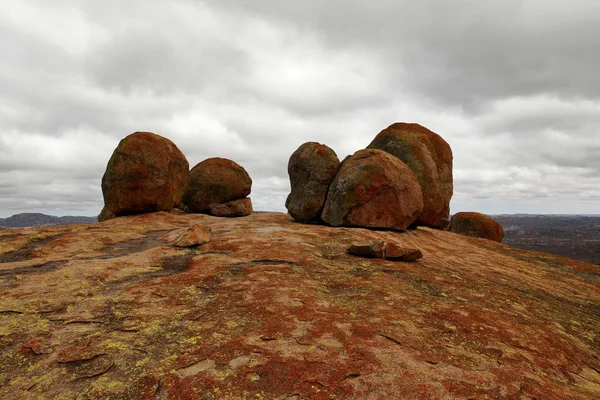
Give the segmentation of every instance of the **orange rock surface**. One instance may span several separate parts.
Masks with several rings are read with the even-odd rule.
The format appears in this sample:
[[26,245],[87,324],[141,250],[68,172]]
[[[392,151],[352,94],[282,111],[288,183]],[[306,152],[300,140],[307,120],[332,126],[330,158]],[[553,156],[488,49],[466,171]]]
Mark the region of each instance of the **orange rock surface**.
[[[514,249],[499,243],[421,227],[414,231],[400,232],[295,224],[286,213],[258,213],[237,220],[203,215],[174,215],[165,212],[118,218],[90,225],[0,231],[0,399],[60,398],[77,399],[377,399],[408,398],[431,399],[591,399],[600,397],[600,267],[542,253]],[[352,243],[381,240],[421,249],[424,257],[411,263],[354,257],[345,251]],[[212,228],[212,241],[193,248],[176,248],[160,239],[171,231],[201,224]]]

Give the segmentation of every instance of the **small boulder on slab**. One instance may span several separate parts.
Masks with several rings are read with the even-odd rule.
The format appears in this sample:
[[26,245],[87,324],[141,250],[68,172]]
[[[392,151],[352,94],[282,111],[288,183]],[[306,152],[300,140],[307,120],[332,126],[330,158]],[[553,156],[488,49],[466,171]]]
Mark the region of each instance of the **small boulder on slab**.
[[248,197],[245,198],[224,203],[214,203],[209,206],[208,214],[219,217],[241,217],[251,215],[253,211],[251,199]]
[[467,236],[489,239],[498,242],[502,241],[504,234],[501,224],[490,217],[484,214],[476,212],[460,212],[453,215],[450,223],[449,230],[452,232]]
[[376,241],[369,244],[354,244],[350,246],[347,250],[347,252],[353,255],[369,258],[383,258],[384,254],[384,249],[385,245],[384,241]]
[[189,228],[178,229],[170,233],[163,237],[163,240],[177,247],[191,247],[200,245],[209,242],[211,238],[211,228],[201,224],[196,224]]
[[414,248],[410,248],[401,246],[393,243],[390,243],[385,246],[385,250],[384,259],[392,261],[400,261],[411,262],[423,257],[421,250]]
[[380,258],[392,261],[400,261],[411,262],[423,257],[422,253],[419,249],[406,247],[393,243],[387,243],[381,240],[370,243],[360,244],[352,244],[347,250],[347,252],[353,255],[368,258]]
[[318,222],[324,205],[329,185],[334,178],[340,166],[339,160],[335,152],[326,145],[314,142],[308,142],[301,145],[291,156],[288,163],[288,171],[291,187],[291,191],[287,198],[285,205],[289,213],[296,221],[305,223],[312,222]]
[[409,167],[397,158],[381,150],[375,149],[359,150],[343,162],[336,176],[330,185],[322,215],[322,220],[331,226],[352,226],[372,228],[384,228],[398,230],[405,230],[412,224],[423,209],[423,195],[419,184],[414,174]]

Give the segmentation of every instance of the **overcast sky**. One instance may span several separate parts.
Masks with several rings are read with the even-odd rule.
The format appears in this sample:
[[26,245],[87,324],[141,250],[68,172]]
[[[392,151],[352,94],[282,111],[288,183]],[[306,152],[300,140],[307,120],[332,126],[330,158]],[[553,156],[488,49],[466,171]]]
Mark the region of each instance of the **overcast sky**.
[[173,140],[188,158],[191,167],[206,158],[216,156],[230,158],[244,166],[253,178],[252,199],[256,210],[283,210],[289,187],[286,164],[293,150],[308,140],[327,144],[342,158],[368,145],[377,133],[396,121],[419,123],[440,134],[452,147],[454,156],[454,194],[451,212],[476,211],[491,213],[600,213],[600,0],[455,0],[289,1],[273,0],[131,0],[125,1],[21,0],[0,2],[0,218],[20,212],[37,211],[57,215],[97,215],[103,204],[100,183],[106,164],[119,140],[134,131],[151,131]]

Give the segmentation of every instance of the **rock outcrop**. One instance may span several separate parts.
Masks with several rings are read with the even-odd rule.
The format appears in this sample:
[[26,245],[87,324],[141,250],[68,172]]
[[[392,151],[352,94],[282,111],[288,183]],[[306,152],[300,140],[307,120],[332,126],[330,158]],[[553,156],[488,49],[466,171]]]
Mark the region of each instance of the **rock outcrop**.
[[307,142],[300,146],[289,159],[288,170],[291,186],[291,191],[285,205],[290,215],[297,221],[306,223],[319,221],[329,186],[338,171],[340,163],[336,154],[332,149],[325,145],[314,142]]
[[330,185],[322,215],[322,220],[333,226],[349,226],[403,230],[412,224],[423,209],[423,194],[414,174],[403,162],[383,151],[375,149],[368,149],[359,151],[343,162],[336,176]]
[[[221,218],[200,214],[175,215],[163,212],[117,218],[98,224],[0,231],[0,399],[335,399],[555,399],[586,400],[599,398],[600,380],[598,348],[600,341],[600,266],[425,227],[404,232],[336,228],[295,223],[287,213],[256,213],[240,219]],[[351,244],[379,241],[422,250],[423,258],[413,263],[399,263],[377,258],[359,258],[345,252]],[[179,248],[161,240],[160,236],[199,224],[212,229],[212,239],[199,247]]]
[[423,194],[424,207],[417,219],[416,224],[442,229],[447,227],[449,214],[449,203],[453,193],[452,160],[452,152],[450,146],[440,136],[419,124],[409,123],[395,123],[379,133],[367,148],[384,150],[398,158],[408,165],[416,175],[421,187]]
[[208,212],[210,204],[214,204],[225,203],[231,201],[241,199],[249,195],[251,191],[252,180],[244,168],[235,162],[228,159],[215,157],[207,159],[199,163],[190,171],[189,178],[189,183],[184,198],[184,203],[188,211],[196,213]]
[[150,132],[136,132],[122,139],[110,159],[102,180],[102,189],[105,209],[101,214],[101,218],[159,211],[167,211],[179,206],[186,189],[189,172],[189,164],[185,157],[175,144],[168,139]]
[[476,212],[460,212],[453,215],[450,223],[449,230],[452,232],[467,236],[489,239],[497,242],[501,242],[504,236],[502,225],[490,217],[484,214]]

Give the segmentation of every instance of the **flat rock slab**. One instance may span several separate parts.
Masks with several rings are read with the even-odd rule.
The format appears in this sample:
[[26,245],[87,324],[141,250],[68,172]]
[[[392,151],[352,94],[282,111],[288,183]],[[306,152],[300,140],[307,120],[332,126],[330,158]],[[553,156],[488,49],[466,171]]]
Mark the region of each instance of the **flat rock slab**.
[[[258,213],[242,218],[221,218],[205,215],[174,215],[163,212],[112,219],[98,224],[47,228],[1,231],[0,254],[26,248],[26,258],[0,264],[0,398],[135,399],[390,399],[395,398],[596,399],[600,390],[600,267],[539,252],[518,250],[499,243],[422,227],[403,233],[299,224],[283,213]],[[424,257],[413,263],[399,263],[379,258],[359,258],[346,253],[351,244],[380,242],[421,250]],[[157,240],[155,233],[189,228],[199,224],[211,228],[212,239],[201,246],[179,248]],[[60,264],[28,274],[23,267],[56,263]],[[110,258],[97,258],[121,243],[123,251],[110,253]],[[39,238],[52,238],[40,245]]]

